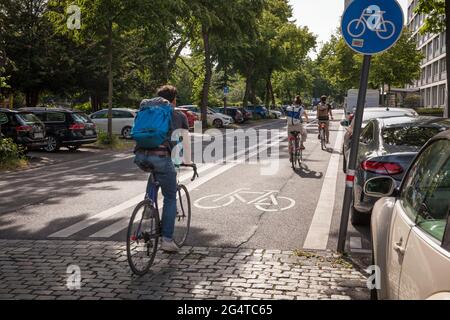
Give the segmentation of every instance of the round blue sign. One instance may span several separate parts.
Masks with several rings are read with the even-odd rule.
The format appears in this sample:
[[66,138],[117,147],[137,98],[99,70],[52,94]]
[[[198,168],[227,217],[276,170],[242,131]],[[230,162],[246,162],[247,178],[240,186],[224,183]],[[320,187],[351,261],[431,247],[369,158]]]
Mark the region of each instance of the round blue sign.
[[354,50],[359,53],[367,55],[371,55],[385,51],[392,47],[401,36],[404,25],[404,16],[403,11],[399,3],[395,0],[354,0],[348,7],[343,15],[341,27],[343,36],[347,44]]

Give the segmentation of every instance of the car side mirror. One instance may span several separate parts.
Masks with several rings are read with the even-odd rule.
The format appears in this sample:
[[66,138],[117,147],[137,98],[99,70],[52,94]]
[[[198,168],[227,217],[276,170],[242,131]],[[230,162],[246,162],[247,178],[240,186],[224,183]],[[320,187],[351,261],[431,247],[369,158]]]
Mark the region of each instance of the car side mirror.
[[365,183],[364,188],[364,194],[371,197],[378,198],[389,197],[395,195],[396,187],[396,183],[394,179],[390,177],[376,177],[371,179],[370,179]]
[[348,120],[341,121],[341,126],[345,127],[349,127],[350,124]]

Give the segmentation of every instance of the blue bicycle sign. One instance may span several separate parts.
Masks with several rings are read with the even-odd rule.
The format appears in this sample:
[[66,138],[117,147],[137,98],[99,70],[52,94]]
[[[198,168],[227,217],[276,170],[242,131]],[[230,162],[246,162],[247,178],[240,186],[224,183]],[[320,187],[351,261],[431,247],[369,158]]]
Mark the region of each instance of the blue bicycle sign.
[[356,38],[362,36],[366,31],[368,29],[373,32],[376,32],[377,36],[381,39],[389,39],[395,34],[396,28],[394,23],[390,21],[385,20],[383,16],[385,12],[381,10],[379,6],[375,5],[371,5],[364,11],[359,19],[352,20],[348,26],[348,31],[350,35]]
[[349,46],[354,50],[360,53],[370,55],[384,51],[390,48],[397,41],[401,34],[403,27],[404,18],[402,9],[396,0],[354,0],[349,6],[344,14],[342,21],[342,31],[344,38]]

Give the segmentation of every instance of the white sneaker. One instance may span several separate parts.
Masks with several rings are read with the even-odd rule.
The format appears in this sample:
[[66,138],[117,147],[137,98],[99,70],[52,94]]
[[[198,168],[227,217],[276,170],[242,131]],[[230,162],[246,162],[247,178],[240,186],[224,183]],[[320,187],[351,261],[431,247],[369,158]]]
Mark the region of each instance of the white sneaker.
[[169,253],[176,253],[178,252],[180,248],[177,245],[173,240],[169,241],[162,240],[161,247],[162,250]]

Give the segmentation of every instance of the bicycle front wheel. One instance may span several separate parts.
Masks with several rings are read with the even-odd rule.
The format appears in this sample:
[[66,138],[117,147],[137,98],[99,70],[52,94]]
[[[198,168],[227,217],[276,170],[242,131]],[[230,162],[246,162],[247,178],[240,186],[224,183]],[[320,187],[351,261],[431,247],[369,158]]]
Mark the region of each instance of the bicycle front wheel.
[[140,276],[145,275],[149,270],[153,263],[156,256],[160,234],[160,220],[158,211],[149,200],[147,200],[140,203],[135,209],[130,220],[128,228],[126,245],[127,249],[127,257],[129,265],[133,273]]
[[191,221],[191,202],[189,193],[187,189],[184,185],[180,185],[178,189],[177,202],[177,214],[175,222],[175,226],[173,238],[178,247],[182,247],[185,243],[189,234]]

